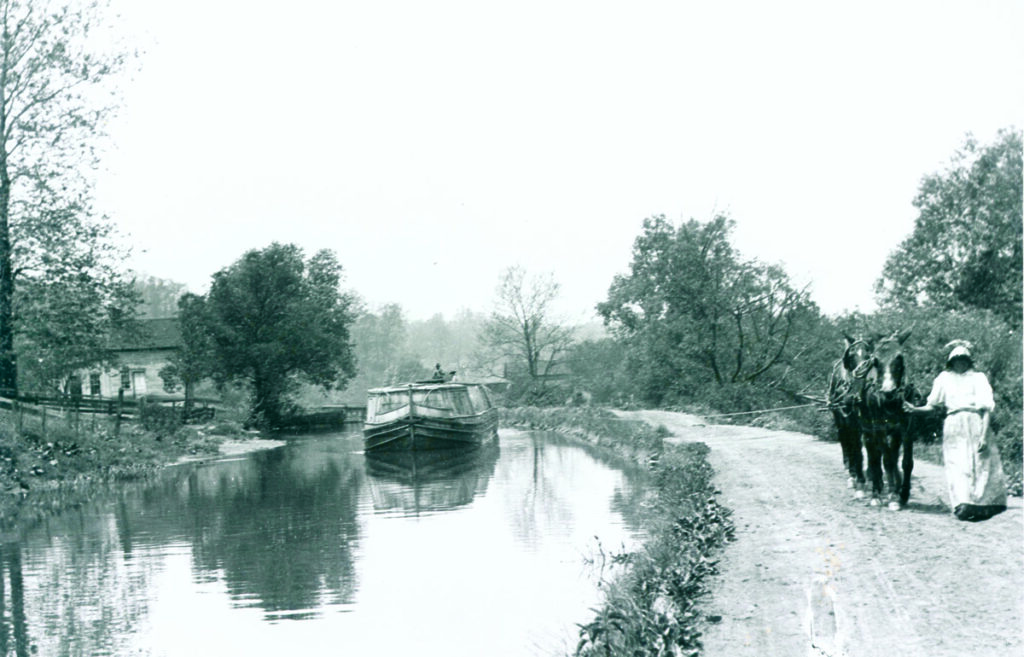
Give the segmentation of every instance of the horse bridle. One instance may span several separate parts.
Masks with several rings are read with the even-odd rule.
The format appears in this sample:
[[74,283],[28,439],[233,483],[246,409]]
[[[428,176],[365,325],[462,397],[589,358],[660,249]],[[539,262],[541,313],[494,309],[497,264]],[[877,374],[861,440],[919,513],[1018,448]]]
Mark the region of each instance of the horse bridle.
[[[852,372],[854,378],[864,380],[864,393],[876,385],[878,380],[866,381],[868,374],[874,369],[880,365],[878,357],[873,353]],[[903,397],[906,389],[905,373],[900,378],[900,382],[898,386],[889,391],[876,390],[872,393],[889,404],[896,399]]]
[[853,377],[857,379],[866,379],[868,373],[878,365],[878,359],[872,354],[859,364],[852,372]]
[[[870,350],[871,344],[863,339],[852,340],[833,369],[829,384],[829,406],[845,417],[849,416],[853,411],[852,403],[855,404],[856,394],[851,387],[851,383],[847,378],[847,372],[846,361],[852,349],[861,344]],[[843,372],[840,385],[835,383],[836,372],[840,368]],[[850,405],[847,409],[846,405]]]
[[[844,351],[841,361],[845,370],[846,360],[854,346],[863,345],[870,353],[871,349],[871,344],[867,341],[863,339],[858,339],[851,342]],[[863,364],[863,363],[871,360],[874,357],[870,355],[859,365],[854,369],[859,369]]]

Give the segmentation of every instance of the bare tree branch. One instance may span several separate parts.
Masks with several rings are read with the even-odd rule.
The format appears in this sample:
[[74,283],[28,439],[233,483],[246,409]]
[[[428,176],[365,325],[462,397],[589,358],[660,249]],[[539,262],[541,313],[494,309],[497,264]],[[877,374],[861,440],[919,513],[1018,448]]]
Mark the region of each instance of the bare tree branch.
[[529,277],[523,267],[515,266],[506,269],[497,288],[496,307],[484,332],[484,340],[492,350],[505,359],[506,365],[522,371],[528,382],[538,390],[544,389],[560,357],[572,344],[573,331],[554,319],[550,311],[551,302],[557,297],[559,286],[550,276]]

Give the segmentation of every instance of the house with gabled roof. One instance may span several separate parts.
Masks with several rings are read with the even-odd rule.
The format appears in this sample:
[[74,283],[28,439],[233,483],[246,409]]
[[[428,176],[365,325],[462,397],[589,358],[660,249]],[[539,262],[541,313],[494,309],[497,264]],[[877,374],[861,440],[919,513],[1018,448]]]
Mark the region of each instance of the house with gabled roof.
[[80,374],[78,383],[70,381],[69,390],[80,389],[83,396],[100,397],[116,397],[122,389],[126,398],[136,398],[148,395],[168,396],[159,373],[167,365],[182,346],[182,338],[177,318],[139,319],[140,330],[136,335],[126,338],[113,348],[116,365],[114,369],[104,370],[97,368]]

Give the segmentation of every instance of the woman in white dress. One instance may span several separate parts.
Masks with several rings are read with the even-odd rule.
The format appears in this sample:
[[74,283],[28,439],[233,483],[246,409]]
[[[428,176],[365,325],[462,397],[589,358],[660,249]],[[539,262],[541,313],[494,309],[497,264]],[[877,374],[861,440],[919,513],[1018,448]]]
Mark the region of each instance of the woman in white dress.
[[997,447],[988,437],[989,418],[994,406],[992,389],[985,374],[974,370],[970,343],[957,339],[946,346],[951,349],[948,356],[946,369],[936,377],[925,405],[917,407],[904,402],[904,410],[909,413],[946,412],[943,427],[943,455],[952,509],[959,520],[984,520],[1006,509],[1006,484]]

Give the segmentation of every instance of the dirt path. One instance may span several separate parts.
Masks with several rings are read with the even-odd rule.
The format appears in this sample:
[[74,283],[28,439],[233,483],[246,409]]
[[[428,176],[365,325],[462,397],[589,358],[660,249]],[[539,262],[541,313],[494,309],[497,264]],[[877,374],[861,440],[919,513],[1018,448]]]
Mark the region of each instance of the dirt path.
[[1008,511],[983,523],[962,523],[949,513],[942,467],[918,461],[915,465],[910,505],[903,512],[869,506],[846,488],[839,445],[820,441],[806,435],[747,427],[701,425],[698,417],[662,411],[640,411],[621,414],[666,426],[679,441],[700,441],[708,444],[722,503],[733,510],[737,540],[726,548],[706,611],[723,619],[704,630],[705,656],[782,656],[821,655],[927,657],[1024,655],[1024,523],[1020,498],[1011,498]]

